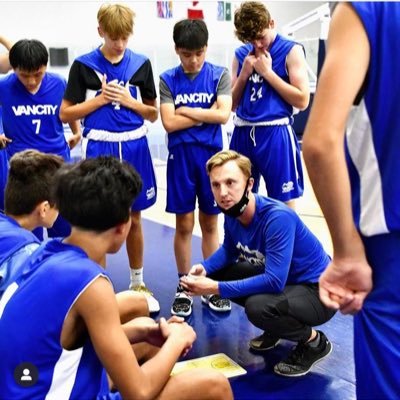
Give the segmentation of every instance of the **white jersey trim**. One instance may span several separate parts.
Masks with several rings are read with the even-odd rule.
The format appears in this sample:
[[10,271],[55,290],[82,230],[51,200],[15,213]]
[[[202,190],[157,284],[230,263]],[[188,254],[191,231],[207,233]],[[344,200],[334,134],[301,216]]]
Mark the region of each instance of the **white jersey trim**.
[[148,129],[144,123],[141,127],[131,131],[117,132],[112,132],[104,130],[92,129],[89,132],[86,136],[87,139],[99,141],[114,142],[122,142],[139,139],[147,135]]
[[5,307],[15,292],[18,288],[19,287],[17,283],[15,282],[14,282],[8,286],[0,300],[0,318],[1,318],[4,311]]
[[383,199],[382,182],[378,163],[373,142],[371,123],[367,111],[364,100],[362,101],[355,111],[354,119],[346,131],[347,143],[350,156],[358,172],[360,180],[360,219],[359,226],[361,233],[365,236],[370,236],[389,232],[385,219]]
[[70,351],[63,349],[60,357],[55,366],[50,389],[45,398],[47,400],[56,400],[69,399],[70,397],[75,383],[77,372],[83,352],[83,347]]
[[288,125],[290,124],[290,120],[288,117],[284,117],[279,119],[268,121],[253,122],[244,120],[236,115],[234,115],[233,121],[234,125],[238,127],[247,126],[277,126]]

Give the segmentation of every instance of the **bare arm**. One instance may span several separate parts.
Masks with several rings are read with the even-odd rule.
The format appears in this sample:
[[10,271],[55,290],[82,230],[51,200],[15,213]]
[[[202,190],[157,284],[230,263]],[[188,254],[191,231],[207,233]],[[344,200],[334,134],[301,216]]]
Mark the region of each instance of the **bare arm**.
[[198,121],[184,115],[180,115],[176,114],[175,104],[171,103],[162,103],[160,106],[160,112],[162,123],[165,129],[168,133],[172,133],[179,130],[186,129],[190,128],[198,124]]
[[286,62],[289,78],[289,84],[285,81],[274,72],[272,68],[272,60],[269,53],[258,55],[257,59],[254,65],[255,70],[275,89],[286,102],[303,111],[309,105],[309,84],[306,63],[303,50],[299,45],[295,45],[288,54]]
[[[7,73],[11,68],[11,66],[9,60],[9,56],[8,52],[0,55],[0,73]],[[10,50],[13,44],[10,40],[5,37],[0,35],[0,44],[1,44],[8,50]]]
[[249,78],[253,71],[254,65],[256,59],[254,55],[248,55],[245,59],[241,71],[238,77],[239,62],[235,56],[232,63],[232,110],[236,110],[236,109],[239,104],[245,87]]
[[230,114],[232,106],[232,100],[231,96],[225,95],[218,96],[216,101],[211,108],[207,109],[196,107],[193,108],[184,106],[177,109],[176,114],[185,116],[191,118],[197,122],[215,124],[224,124],[228,121]]
[[72,136],[69,138],[68,139],[68,144],[71,150],[78,144],[81,138],[81,129],[80,120],[77,120],[69,122],[69,125],[72,132]]
[[[351,191],[344,151],[344,138],[346,122],[354,100],[362,84],[368,68],[370,53],[368,38],[360,20],[351,6],[345,3],[337,5],[331,24],[327,54],[303,140],[304,157],[316,195],[326,219],[332,238],[334,249],[333,262],[320,279],[321,297],[326,304],[337,308],[341,303],[344,312],[353,312],[358,310],[371,287],[371,271],[366,259],[362,242],[354,224],[351,206]],[[344,298],[339,304],[339,297]]]
[[[194,330],[184,323],[163,325],[165,341],[159,352],[150,360],[139,366],[129,341],[120,323],[118,307],[113,290],[109,282],[103,278],[99,278],[92,283],[79,298],[74,306],[76,312],[83,318],[96,352],[114,383],[124,398],[147,399],[154,399],[161,391],[169,379],[171,370],[182,352],[192,344],[195,338]],[[138,336],[144,336],[142,331]]]

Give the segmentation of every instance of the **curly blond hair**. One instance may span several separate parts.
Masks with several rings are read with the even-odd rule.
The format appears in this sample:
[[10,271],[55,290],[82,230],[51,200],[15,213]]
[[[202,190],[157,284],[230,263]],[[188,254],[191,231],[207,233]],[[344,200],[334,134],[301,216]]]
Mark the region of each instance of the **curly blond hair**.
[[264,29],[269,28],[272,19],[268,10],[263,3],[256,1],[244,1],[235,12],[234,16],[235,34],[239,40],[245,43],[248,43],[256,40]]

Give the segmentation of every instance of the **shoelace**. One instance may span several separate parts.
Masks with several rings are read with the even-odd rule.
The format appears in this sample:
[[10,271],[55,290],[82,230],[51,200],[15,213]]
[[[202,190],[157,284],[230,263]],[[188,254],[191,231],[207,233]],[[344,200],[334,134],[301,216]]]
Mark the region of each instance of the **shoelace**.
[[291,364],[297,363],[301,360],[303,359],[306,348],[304,344],[299,343],[298,345],[293,348],[293,350],[286,361],[286,363]]

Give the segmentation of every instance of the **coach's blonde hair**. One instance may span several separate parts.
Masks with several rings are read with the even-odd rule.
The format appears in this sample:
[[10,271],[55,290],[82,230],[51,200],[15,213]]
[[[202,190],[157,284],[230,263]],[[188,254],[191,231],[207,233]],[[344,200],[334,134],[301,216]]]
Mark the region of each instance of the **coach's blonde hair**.
[[223,165],[229,161],[235,161],[236,163],[247,179],[251,177],[251,162],[247,157],[232,150],[224,150],[219,152],[214,155],[208,160],[206,164],[206,168],[208,176],[214,168],[219,167]]

